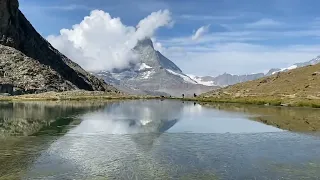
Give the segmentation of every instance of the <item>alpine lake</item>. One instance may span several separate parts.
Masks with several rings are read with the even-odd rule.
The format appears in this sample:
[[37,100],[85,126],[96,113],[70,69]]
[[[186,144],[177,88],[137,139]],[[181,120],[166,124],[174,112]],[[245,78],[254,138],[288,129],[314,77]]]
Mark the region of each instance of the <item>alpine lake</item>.
[[14,179],[31,180],[68,180],[75,179],[84,180],[123,179],[147,180],[156,179],[162,180],[169,179],[224,179],[247,180],[256,179],[260,180],[275,179],[320,179],[320,136],[317,132],[320,125],[320,110],[309,108],[269,107],[263,106],[232,104],[201,104],[176,100],[128,100],[124,101],[64,101],[30,102],[0,102],[0,180]]

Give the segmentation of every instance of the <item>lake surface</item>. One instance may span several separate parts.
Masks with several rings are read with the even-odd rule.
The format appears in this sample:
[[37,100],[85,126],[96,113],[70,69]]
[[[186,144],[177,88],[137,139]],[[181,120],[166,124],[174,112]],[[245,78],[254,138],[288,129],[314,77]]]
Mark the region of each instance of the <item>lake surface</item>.
[[[209,107],[187,102],[164,100],[137,100],[135,101],[109,102],[48,102],[0,103],[0,179],[21,179],[26,180],[43,179],[47,180],[78,179],[162,179],[291,179],[320,179],[320,136],[316,133],[309,133],[317,128],[315,124],[320,111],[316,109],[283,108],[239,105],[216,104]],[[289,132],[276,127],[282,127],[282,118],[286,129],[299,127],[292,122],[298,121],[309,125],[310,132],[306,133]]]

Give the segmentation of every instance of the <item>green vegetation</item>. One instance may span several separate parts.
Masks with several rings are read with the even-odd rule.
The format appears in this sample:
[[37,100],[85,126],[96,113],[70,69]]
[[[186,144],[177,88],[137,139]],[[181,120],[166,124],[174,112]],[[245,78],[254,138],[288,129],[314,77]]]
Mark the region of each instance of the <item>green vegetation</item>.
[[272,106],[276,106],[297,107],[303,107],[316,108],[320,108],[320,101],[318,100],[302,99],[283,99],[272,97],[233,97],[235,98],[229,97],[211,97],[203,98],[205,97],[201,97],[197,98],[170,98],[173,99],[185,101],[192,101],[206,103],[229,103],[250,104],[259,105]]
[[192,101],[208,103],[229,103],[252,104],[258,105],[277,106],[302,107],[320,108],[320,100],[315,99],[299,98],[287,98],[272,96],[260,96],[234,97],[225,95],[223,96],[213,96],[205,97],[207,96],[202,96],[195,98],[189,98],[167,97],[151,96],[133,95],[114,93],[106,92],[102,92],[94,91],[96,92],[86,91],[68,91],[59,93],[55,92],[50,92],[38,94],[32,94],[16,96],[0,96],[0,101],[76,101],[99,100],[124,100],[147,99],[169,99],[185,101]]
[[202,94],[198,101],[209,102],[226,102],[235,103],[256,104],[261,105],[263,104],[279,106],[279,105],[286,106],[305,107],[320,108],[320,63],[315,65],[313,65],[295,69],[287,72],[278,73],[272,76],[262,78],[257,80],[241,83],[217,90]]
[[156,99],[161,97],[147,96],[130,95],[119,93],[110,92],[90,91],[83,91],[79,90],[81,91],[77,91],[55,92],[49,92],[38,94],[29,94],[17,96],[0,96],[0,101],[74,101],[93,100],[123,100],[144,99]]

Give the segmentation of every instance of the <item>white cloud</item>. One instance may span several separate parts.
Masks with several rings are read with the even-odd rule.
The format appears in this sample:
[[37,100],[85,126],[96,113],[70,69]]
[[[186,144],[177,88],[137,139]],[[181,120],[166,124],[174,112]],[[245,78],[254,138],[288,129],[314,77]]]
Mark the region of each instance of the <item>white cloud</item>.
[[209,32],[210,25],[206,25],[208,26],[203,26],[199,28],[191,38],[193,39],[191,40],[198,40],[199,39],[204,35]]
[[154,47],[154,49],[160,52],[160,53],[164,53],[165,51],[165,49],[161,43],[157,41],[158,40],[154,37],[150,39],[152,40]]
[[[310,29],[290,30],[282,31],[278,29],[271,31],[266,29],[269,27],[281,27],[286,24],[270,19],[262,19],[258,21],[250,24],[242,24],[223,32],[209,32],[209,26],[202,26],[191,36],[176,37],[166,39],[152,38],[155,49],[159,51],[172,60],[182,69],[187,73],[199,75],[217,75],[226,72],[234,74],[249,74],[253,72],[263,72],[271,68],[278,68],[287,67],[294,63],[307,61],[318,55],[319,45],[302,45],[304,44],[279,45],[275,47],[267,45],[262,45],[269,40],[283,40],[305,37],[320,37],[319,29]],[[155,31],[162,26],[170,26],[172,21],[170,12],[166,10],[152,13],[147,17],[139,22],[136,28],[124,25],[119,18],[112,18],[109,14],[102,11],[94,11],[79,24],[75,25],[70,30],[64,29],[59,36],[53,36],[47,37],[49,41],[62,52],[88,70],[109,70],[113,68],[122,68],[135,61],[135,57],[131,50],[139,39],[146,37],[153,37]],[[191,20],[196,17],[190,16]]]
[[287,67],[295,63],[308,61],[317,56],[319,52],[320,45],[296,45],[276,47],[261,45],[257,45],[246,43],[218,43],[210,46],[180,46],[182,47],[175,46],[166,49],[165,54],[169,58],[173,60],[185,73],[205,76],[206,75],[212,75],[216,76],[225,72],[233,74],[249,74],[259,72],[264,72],[272,68],[278,68]]
[[[213,32],[205,34],[195,42],[188,36],[160,39],[156,40],[161,43],[164,55],[175,62],[184,72],[197,75],[218,75],[226,72],[234,74],[249,74],[255,72],[263,72],[271,68],[278,68],[287,67],[295,63],[308,61],[319,55],[320,44],[299,44],[301,38],[320,37],[319,30],[308,29],[292,30],[256,30],[254,29],[250,30],[246,29],[236,29],[232,31],[220,32]],[[269,40],[282,42],[291,41],[294,39],[298,43],[284,44],[270,44]]]
[[284,25],[280,22],[276,21],[272,19],[264,18],[265,19],[261,19],[255,22],[247,24],[246,27],[251,28],[259,28],[272,27],[276,27],[282,25]]
[[171,13],[167,10],[163,10],[165,11],[159,10],[161,11],[154,12],[152,13],[147,17],[143,19],[138,23],[137,28],[137,29],[134,35],[134,39],[141,40],[145,38],[146,37],[150,37],[154,35],[155,30],[162,26],[172,26],[172,24]]
[[243,30],[239,30],[237,31],[215,32],[204,34],[202,38],[201,38],[196,41],[194,41],[188,36],[177,37],[164,39],[157,39],[161,43],[163,47],[182,46],[197,46],[207,44],[223,43],[230,42],[228,43],[241,42],[255,42],[255,44],[261,44],[261,42],[269,40],[291,40],[294,38],[307,38],[311,37],[315,38],[320,37],[320,30],[299,30],[277,31],[263,31],[257,30],[253,31]]
[[148,37],[152,37],[157,29],[163,26],[169,26],[171,22],[171,13],[167,10],[162,10],[152,13],[147,17],[141,20],[136,27],[123,25],[120,18],[113,18],[106,12],[98,10],[95,10],[91,12],[90,16],[85,17],[82,22],[73,26],[72,29],[62,29],[59,36],[50,35],[47,39],[52,45],[71,59],[87,70],[93,71],[96,70],[110,70],[114,68],[123,68],[129,65],[130,62],[134,62],[136,58],[131,49],[135,46],[138,41]]

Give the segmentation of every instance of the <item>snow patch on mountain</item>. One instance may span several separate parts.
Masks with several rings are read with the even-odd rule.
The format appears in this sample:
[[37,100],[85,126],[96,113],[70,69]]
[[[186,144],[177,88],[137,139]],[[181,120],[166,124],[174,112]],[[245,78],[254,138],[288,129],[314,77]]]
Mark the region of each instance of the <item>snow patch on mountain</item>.
[[298,68],[298,66],[297,65],[293,65],[286,68],[283,68],[278,71],[273,72],[272,75],[273,75],[279,72],[290,71],[290,70]]
[[[106,71],[101,71],[95,74],[98,76],[107,76],[111,74],[110,72]],[[89,74],[93,74],[95,73],[91,73]]]
[[279,72],[287,71],[292,70],[298,68],[298,66],[297,65],[293,65],[286,68],[283,68],[278,71],[273,72],[272,75],[273,75]]
[[281,71],[290,70],[295,69],[299,66],[295,65],[292,65],[292,66],[285,68],[281,69]]
[[189,76],[175,72],[169,69],[167,69],[165,70],[172,74],[177,76],[181,76],[179,77],[183,78],[183,80],[189,83],[195,84],[199,84],[198,83],[189,77]]
[[142,75],[142,79],[148,79],[156,72],[152,71],[145,71],[147,72],[143,72]]
[[193,80],[199,84],[201,84],[207,86],[216,86],[215,82],[213,81],[206,81],[202,80],[202,77],[188,74],[189,77]]
[[139,68],[138,70],[140,71],[148,69],[152,69],[152,67],[147,65],[148,64],[142,63]]
[[313,59],[310,61],[309,61],[311,65],[314,65],[319,63],[320,61],[320,56],[317,56],[317,57]]

